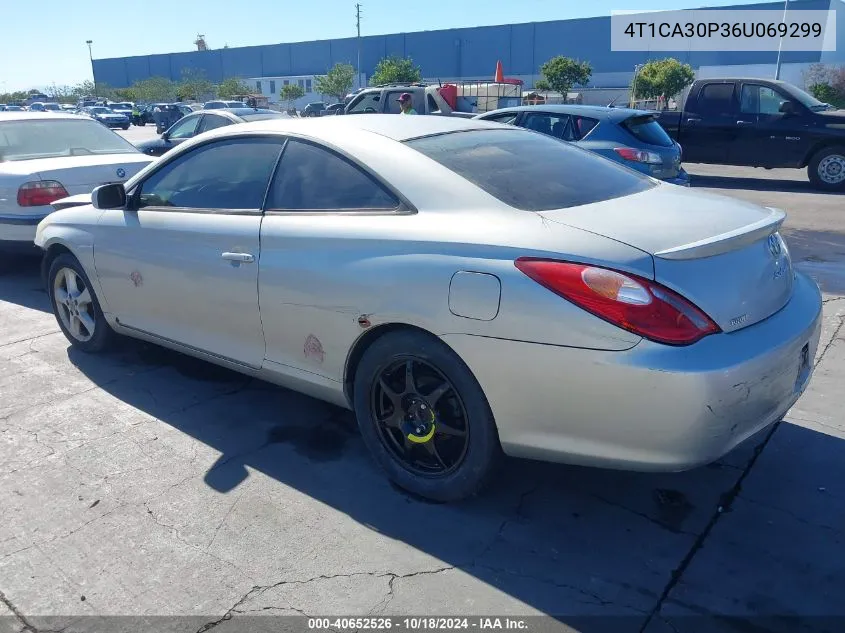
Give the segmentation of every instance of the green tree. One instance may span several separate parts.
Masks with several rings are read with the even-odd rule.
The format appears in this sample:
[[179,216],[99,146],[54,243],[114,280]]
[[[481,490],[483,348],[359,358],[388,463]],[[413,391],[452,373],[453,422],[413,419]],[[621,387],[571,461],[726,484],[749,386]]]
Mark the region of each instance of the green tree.
[[134,88],[130,87],[131,88],[125,88],[115,89],[113,92],[113,96],[114,100],[119,101],[126,101],[133,102],[137,101],[137,96],[136,92]]
[[182,70],[182,78],[176,87],[176,96],[182,100],[201,100],[208,96],[213,96],[215,89],[214,85],[206,78],[204,72],[201,70],[187,68]]
[[305,95],[304,89],[297,84],[292,83],[281,87],[280,96],[288,105],[288,109],[294,108],[294,102]]
[[170,79],[162,77],[151,77],[134,83],[131,87],[138,102],[148,103],[172,101],[176,95],[176,86]]
[[342,101],[349,92],[352,87],[355,73],[353,66],[349,64],[338,63],[328,71],[326,75],[316,77],[315,82],[316,91],[322,94],[335,97],[337,101]]
[[373,74],[370,79],[370,85],[379,85],[399,83],[413,83],[421,81],[421,72],[419,67],[414,64],[412,58],[403,58],[396,56],[390,56],[379,61]]
[[585,85],[589,80],[593,70],[589,63],[562,56],[557,56],[548,60],[540,67],[540,71],[543,76],[544,85],[559,93],[565,98],[573,85]]
[[217,86],[217,93],[220,99],[230,99],[236,96],[250,94],[251,90],[239,77],[231,77],[226,79]]
[[95,90],[100,86],[95,86],[94,82],[90,80],[86,80],[72,87],[72,95],[78,98],[86,96],[91,96],[95,95]]
[[635,78],[632,92],[635,98],[648,99],[662,97],[670,98],[675,96],[695,80],[695,72],[689,64],[685,64],[673,58],[662,59],[650,61],[641,67]]
[[551,87],[547,81],[543,79],[536,81],[535,84],[534,89],[538,91],[550,91]]

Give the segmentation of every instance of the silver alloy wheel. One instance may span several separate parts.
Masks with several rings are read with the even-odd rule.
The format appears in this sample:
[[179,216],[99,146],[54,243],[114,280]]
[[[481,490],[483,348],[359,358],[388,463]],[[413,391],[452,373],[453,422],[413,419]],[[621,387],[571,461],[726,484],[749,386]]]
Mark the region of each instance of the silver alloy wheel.
[[837,154],[832,154],[822,159],[819,163],[817,170],[820,179],[828,184],[835,185],[841,184],[845,179],[845,156]]
[[53,286],[53,294],[56,310],[63,325],[73,338],[81,342],[87,342],[93,337],[95,330],[95,314],[92,296],[84,281],[78,273],[70,268],[65,267],[60,269],[54,277]]

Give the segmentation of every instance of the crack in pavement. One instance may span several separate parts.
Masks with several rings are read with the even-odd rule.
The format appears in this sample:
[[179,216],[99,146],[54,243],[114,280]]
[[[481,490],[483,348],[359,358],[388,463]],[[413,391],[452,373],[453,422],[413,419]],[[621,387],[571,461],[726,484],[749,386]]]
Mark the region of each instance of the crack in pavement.
[[640,517],[659,527],[664,530],[677,534],[680,534],[694,537],[698,536],[693,532],[686,531],[679,528],[676,529],[669,526],[657,519],[643,512],[638,511],[621,503],[612,501],[594,492],[590,492],[589,495],[594,498],[612,507],[618,508]]
[[61,330],[57,329],[56,330],[49,332],[37,335],[31,337],[27,337],[6,343],[0,344],[0,349],[28,341],[34,341],[38,339],[53,335],[61,332]]
[[396,574],[392,572],[357,572],[341,574],[321,575],[302,580],[290,580],[282,581],[269,585],[258,585],[254,586],[217,620],[211,621],[201,626],[195,633],[203,633],[232,618],[234,613],[247,613],[238,608],[252,598],[275,588],[286,585],[305,585],[320,580],[329,580],[339,578],[351,578],[361,576],[366,576],[376,578],[389,578],[393,581],[422,575],[432,575],[455,569],[455,566],[447,566],[431,570],[424,570],[403,575]]
[[496,532],[489,542],[473,559],[467,566],[475,566],[479,560],[489,553],[501,538],[507,526],[513,521],[524,517],[524,508],[528,498],[540,490],[543,484],[541,482],[534,484],[529,488],[521,493],[514,509],[505,516]]
[[6,607],[23,626],[22,631],[28,631],[32,633],[38,633],[37,630],[17,608],[9,599],[1,589],[0,592],[0,602],[4,604]]
[[[755,447],[754,453],[732,487],[722,495],[719,502],[705,528],[694,542],[678,566],[672,572],[668,582],[646,620],[640,629],[639,633],[645,633],[651,621],[657,617],[669,595],[680,582],[683,576],[715,527],[722,515],[730,511],[735,500],[739,497],[743,483],[783,422],[783,418],[774,423],[761,443]],[[845,317],[840,317],[840,321],[831,340],[820,353],[814,365],[814,369],[819,366],[845,324]]]

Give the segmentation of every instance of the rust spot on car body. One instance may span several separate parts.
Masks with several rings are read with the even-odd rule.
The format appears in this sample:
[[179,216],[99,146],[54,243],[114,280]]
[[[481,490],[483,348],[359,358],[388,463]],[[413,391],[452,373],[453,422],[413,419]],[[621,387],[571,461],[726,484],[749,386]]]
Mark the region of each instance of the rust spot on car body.
[[321,343],[317,337],[312,334],[309,334],[305,341],[304,348],[304,356],[309,359],[315,360],[320,363],[323,363],[325,358],[325,353]]

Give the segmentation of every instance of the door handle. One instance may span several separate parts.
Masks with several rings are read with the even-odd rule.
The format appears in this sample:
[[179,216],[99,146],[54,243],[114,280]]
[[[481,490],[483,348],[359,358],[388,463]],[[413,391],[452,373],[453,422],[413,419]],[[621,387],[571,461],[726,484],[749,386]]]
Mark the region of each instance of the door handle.
[[739,126],[741,126],[750,125],[754,123],[752,121],[738,120],[737,120],[736,123]]
[[224,252],[221,256],[224,260],[241,263],[252,263],[256,260],[252,254],[244,253],[228,252]]
[[696,117],[688,117],[685,122],[687,124],[692,124],[692,125],[696,124],[701,121],[701,119]]

